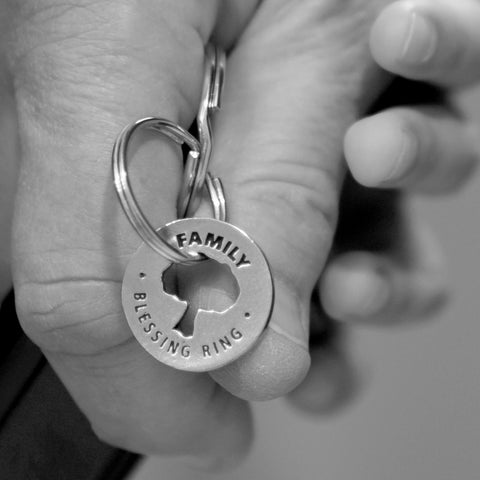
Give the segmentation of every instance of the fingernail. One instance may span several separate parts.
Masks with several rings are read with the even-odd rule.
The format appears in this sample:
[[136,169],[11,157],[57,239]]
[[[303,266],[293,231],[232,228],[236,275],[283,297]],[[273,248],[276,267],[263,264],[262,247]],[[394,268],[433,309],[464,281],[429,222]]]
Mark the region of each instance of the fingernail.
[[381,183],[387,183],[400,180],[404,177],[408,175],[413,167],[418,156],[419,144],[417,137],[412,132],[408,131],[402,130],[397,154],[392,164],[392,167]]
[[436,51],[438,43],[438,33],[436,28],[432,21],[418,12],[413,11],[408,14],[406,29],[403,46],[400,57],[403,62],[414,65],[423,64],[429,61],[434,55]]

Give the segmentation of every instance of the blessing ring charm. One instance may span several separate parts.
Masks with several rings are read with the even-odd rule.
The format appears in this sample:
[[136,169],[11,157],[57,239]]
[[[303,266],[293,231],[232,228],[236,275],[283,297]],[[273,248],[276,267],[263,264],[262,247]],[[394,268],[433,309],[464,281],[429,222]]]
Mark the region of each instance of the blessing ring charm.
[[258,246],[240,229],[232,225],[218,220],[206,218],[188,218],[171,222],[157,231],[182,253],[200,254],[228,266],[238,284],[238,297],[234,304],[222,311],[217,311],[199,308],[195,315],[193,335],[185,335],[178,326],[189,306],[187,302],[165,291],[164,274],[173,263],[144,243],[136,252],[126,269],[122,290],[122,301],[126,317],[133,334],[144,349],[161,362],[181,370],[201,372],[219,368],[237,359],[253,346],[266,326],[270,315],[273,302],[273,285],[267,261]]
[[[135,337],[145,350],[162,363],[186,371],[202,372],[220,368],[244,355],[256,342],[268,323],[273,305],[273,281],[268,264],[261,250],[245,232],[225,221],[227,217],[225,194],[220,179],[211,175],[208,168],[212,145],[210,117],[219,107],[225,68],[225,55],[216,47],[208,46],[206,52],[206,66],[202,97],[197,119],[199,140],[180,126],[164,118],[154,117],[143,118],[126,127],[118,136],[112,152],[112,170],[118,197],[127,217],[144,242],[130,260],[125,272],[122,290],[122,303],[127,321]],[[174,221],[156,230],[149,222],[139,205],[131,188],[127,168],[128,143],[138,128],[152,130],[188,148],[182,185],[178,200],[178,214],[185,218]],[[230,270],[236,285],[235,298],[230,305],[214,308],[209,300],[202,305],[181,297],[185,294],[175,286],[181,273],[187,275],[203,261],[209,259],[223,265]],[[209,194],[215,218],[190,218],[198,205],[204,186]],[[180,264],[184,266],[183,273],[173,266]]]

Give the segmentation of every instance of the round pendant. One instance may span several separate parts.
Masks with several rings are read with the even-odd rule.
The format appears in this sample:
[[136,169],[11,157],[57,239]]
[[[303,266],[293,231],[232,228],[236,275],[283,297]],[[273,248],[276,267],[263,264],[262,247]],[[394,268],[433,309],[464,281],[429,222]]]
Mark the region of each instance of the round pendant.
[[168,291],[165,284],[165,273],[173,264],[143,243],[127,265],[122,288],[122,302],[127,320],[133,333],[141,345],[156,359],[177,369],[200,372],[216,369],[234,361],[249,350],[264,330],[270,317],[273,301],[273,285],[268,263],[258,246],[241,230],[228,223],[206,218],[187,218],[170,223],[158,230],[176,247],[183,252],[201,254],[210,259],[228,266],[238,285],[238,295],[233,304],[220,311],[198,308],[194,317],[193,334],[186,334],[179,326],[189,306],[188,299],[182,299]]

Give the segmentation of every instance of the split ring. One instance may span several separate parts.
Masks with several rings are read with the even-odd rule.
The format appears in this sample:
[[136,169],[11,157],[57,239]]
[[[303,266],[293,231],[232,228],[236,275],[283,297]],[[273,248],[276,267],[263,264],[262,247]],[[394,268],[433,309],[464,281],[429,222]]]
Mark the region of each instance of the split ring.
[[[128,145],[133,134],[139,129],[147,129],[163,134],[180,145],[185,144],[189,147],[188,160],[193,163],[198,162],[200,147],[198,140],[181,127],[168,120],[154,117],[148,117],[137,121],[124,129],[117,138],[112,153],[112,164],[115,187],[122,207],[126,215],[133,227],[144,241],[155,251],[171,261],[178,263],[190,263],[202,260],[203,256],[196,254],[188,254],[180,251],[158,232],[154,229],[142,211],[133,193],[128,176],[127,163],[127,155]],[[207,185],[208,191],[213,205],[214,215],[217,220],[225,221],[226,217],[224,192],[219,179],[208,176]]]

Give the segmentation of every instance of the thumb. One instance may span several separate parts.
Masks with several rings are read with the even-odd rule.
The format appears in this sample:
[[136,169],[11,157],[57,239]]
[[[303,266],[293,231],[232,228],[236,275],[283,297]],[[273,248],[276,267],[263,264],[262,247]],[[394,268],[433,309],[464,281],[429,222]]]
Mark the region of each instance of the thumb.
[[326,260],[336,223],[339,192],[343,174],[342,141],[345,130],[362,108],[363,84],[373,71],[367,51],[368,27],[380,2],[306,2],[300,7],[294,2],[266,0],[229,58],[227,81],[222,110],[216,120],[212,170],[224,183],[228,203],[229,221],[246,231],[263,250],[270,264],[274,278],[275,302],[270,323],[256,347],[237,361],[212,373],[213,378],[234,394],[247,399],[266,399],[282,395],[297,386],[309,368],[308,340],[310,295]]

